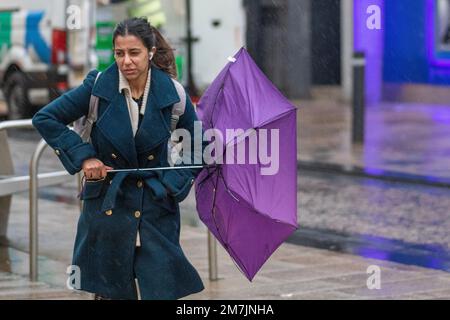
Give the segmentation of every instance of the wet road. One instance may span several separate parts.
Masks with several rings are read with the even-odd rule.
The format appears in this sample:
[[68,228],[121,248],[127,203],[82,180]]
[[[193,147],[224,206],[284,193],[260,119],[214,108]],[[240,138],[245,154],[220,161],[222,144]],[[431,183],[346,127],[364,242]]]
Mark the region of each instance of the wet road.
[[337,174],[300,171],[298,180],[299,186],[299,203],[298,207],[300,230],[289,240],[294,243],[356,254],[367,257],[394,261],[450,271],[450,214],[448,209],[450,205],[450,189],[413,184],[397,183]]
[[341,232],[364,234],[402,240],[409,242],[433,245],[441,245],[450,251],[450,214],[448,209],[450,205],[450,189],[381,181],[372,179],[352,177],[342,175],[305,172],[300,172],[299,181],[299,221],[300,225],[311,228],[329,229]]

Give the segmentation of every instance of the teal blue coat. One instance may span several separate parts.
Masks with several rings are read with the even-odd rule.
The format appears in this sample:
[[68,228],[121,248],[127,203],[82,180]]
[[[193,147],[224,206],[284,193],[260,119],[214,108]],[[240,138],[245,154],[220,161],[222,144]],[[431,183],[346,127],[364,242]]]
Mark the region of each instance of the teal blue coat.
[[[152,173],[127,174],[121,173],[109,174],[105,180],[96,182],[86,182],[80,195],[84,202],[78,225],[72,264],[79,267],[81,272],[81,290],[96,293],[113,299],[137,299],[134,277],[138,278],[142,299],[176,299],[205,289],[197,272],[184,255],[179,243],[180,223],[180,212],[178,203],[188,195],[198,171],[183,169]],[[171,109],[180,99],[170,77],[159,69],[152,67],[150,91],[142,123],[134,138],[125,97],[118,90],[119,78],[117,65],[115,63],[100,75],[94,86],[97,71],[93,70],[87,76],[82,85],[68,92],[41,109],[33,118],[33,124],[46,141],[55,151],[67,171],[71,174],[79,172],[85,159],[94,157],[100,159],[103,163],[116,169],[168,166],[167,155],[167,142],[170,136],[170,123]],[[87,113],[91,93],[99,97],[99,115],[91,134],[91,143],[84,143],[78,135],[66,126]],[[188,96],[184,115],[180,117],[178,128],[185,128],[193,135],[194,123],[197,119],[192,103]],[[136,249],[135,244],[138,229],[141,237],[141,247]]]

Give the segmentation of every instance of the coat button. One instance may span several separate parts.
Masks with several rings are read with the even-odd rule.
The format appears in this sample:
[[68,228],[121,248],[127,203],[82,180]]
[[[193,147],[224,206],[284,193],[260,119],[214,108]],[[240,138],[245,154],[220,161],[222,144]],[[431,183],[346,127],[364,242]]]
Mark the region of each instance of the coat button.
[[117,159],[117,155],[113,153],[112,152],[111,156],[113,159]]
[[112,210],[107,210],[105,213],[106,215],[111,216],[112,214]]
[[149,155],[147,159],[150,161],[154,160],[154,156],[153,155]]
[[194,184],[195,179],[191,179],[191,183],[190,181],[191,185]]
[[140,188],[142,188],[143,184],[143,183],[140,179],[137,183],[137,187]]
[[135,211],[134,214],[135,217],[138,218],[141,216],[141,212],[139,211]]
[[57,149],[53,152],[55,152],[55,154],[59,156],[60,155],[60,151]]

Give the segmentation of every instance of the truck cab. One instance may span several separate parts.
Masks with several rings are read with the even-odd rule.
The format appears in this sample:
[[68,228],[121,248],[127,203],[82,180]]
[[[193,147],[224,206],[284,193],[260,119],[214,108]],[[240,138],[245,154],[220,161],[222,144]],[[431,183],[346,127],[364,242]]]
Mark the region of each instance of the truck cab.
[[91,69],[97,67],[97,60],[95,52],[95,14],[96,4],[94,0],[17,0],[6,3],[0,3],[0,84],[8,109],[8,120],[30,118],[38,108],[48,103],[66,91],[80,84],[85,74]]

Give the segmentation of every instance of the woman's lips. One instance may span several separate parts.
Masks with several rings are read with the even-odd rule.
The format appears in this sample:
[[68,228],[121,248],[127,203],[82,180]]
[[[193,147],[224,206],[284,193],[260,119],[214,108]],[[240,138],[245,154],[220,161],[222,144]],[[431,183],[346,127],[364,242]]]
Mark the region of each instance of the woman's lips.
[[124,73],[129,74],[135,73],[137,71],[135,70],[124,70]]

